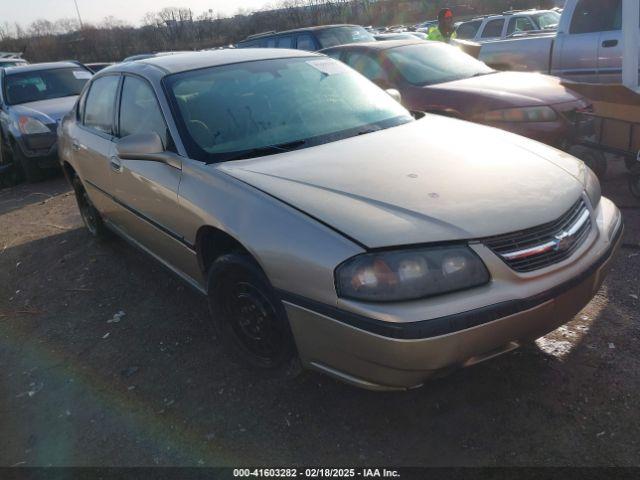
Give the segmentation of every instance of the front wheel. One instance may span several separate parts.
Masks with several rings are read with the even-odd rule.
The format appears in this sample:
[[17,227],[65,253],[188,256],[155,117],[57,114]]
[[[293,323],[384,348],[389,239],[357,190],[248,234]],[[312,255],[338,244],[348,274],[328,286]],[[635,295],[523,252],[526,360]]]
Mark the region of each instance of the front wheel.
[[77,175],[74,175],[71,182],[73,187],[77,203],[83,222],[90,233],[94,238],[104,239],[109,237],[110,233],[103,221],[98,211],[91,201],[81,181]]
[[2,183],[7,186],[14,186],[18,184],[23,180],[23,176],[21,168],[15,164],[12,153],[7,143],[0,138],[0,166],[8,167],[6,171],[3,174]]
[[44,173],[37,163],[37,160],[28,158],[21,153],[19,147],[15,147],[13,151],[14,169],[17,175],[24,177],[28,183],[35,183],[40,181],[44,178]]
[[299,373],[299,364],[292,334],[284,307],[265,275],[253,259],[247,255],[235,253],[222,256],[213,263],[208,276],[208,296],[214,329],[227,352],[239,362],[254,369],[280,376],[292,376]]

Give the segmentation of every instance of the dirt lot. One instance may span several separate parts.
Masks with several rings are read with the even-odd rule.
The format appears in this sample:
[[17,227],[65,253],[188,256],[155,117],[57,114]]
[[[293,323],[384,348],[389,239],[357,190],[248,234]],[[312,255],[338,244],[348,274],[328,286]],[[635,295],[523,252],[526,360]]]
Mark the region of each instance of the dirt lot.
[[63,178],[0,191],[0,465],[70,465],[85,466],[301,464],[361,464],[430,466],[527,465],[640,465],[640,301],[640,213],[638,201],[628,196],[623,169],[617,163],[603,189],[624,208],[627,227],[625,246],[600,294],[573,322],[539,342],[539,348],[528,348],[436,381],[415,392],[383,394],[358,390],[311,372],[286,382],[265,380],[233,364],[206,333],[207,311],[205,302],[151,260],[118,239],[105,244],[93,241],[82,227],[73,198]]

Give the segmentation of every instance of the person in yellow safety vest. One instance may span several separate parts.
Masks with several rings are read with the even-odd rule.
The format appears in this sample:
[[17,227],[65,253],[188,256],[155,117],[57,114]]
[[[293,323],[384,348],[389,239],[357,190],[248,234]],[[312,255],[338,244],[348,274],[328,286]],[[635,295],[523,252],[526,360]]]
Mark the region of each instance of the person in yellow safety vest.
[[440,41],[449,43],[451,39],[458,38],[454,30],[453,14],[452,10],[448,8],[443,8],[438,15],[438,25],[431,28],[428,33],[428,40],[435,41]]

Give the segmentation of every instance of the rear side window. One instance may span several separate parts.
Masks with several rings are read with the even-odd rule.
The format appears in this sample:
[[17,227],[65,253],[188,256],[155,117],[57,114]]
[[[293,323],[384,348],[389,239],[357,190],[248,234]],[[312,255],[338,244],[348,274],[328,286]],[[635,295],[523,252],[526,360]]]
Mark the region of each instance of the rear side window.
[[378,62],[366,54],[358,53],[352,53],[347,56],[346,63],[364,76],[373,81],[386,81],[386,76],[382,68]]
[[570,31],[573,34],[579,34],[618,30],[621,30],[622,0],[580,0],[577,5],[572,20]]
[[164,147],[168,146],[168,140],[167,129],[165,121],[155,95],[149,84],[139,78],[127,76],[124,80],[122,94],[120,113],[120,137],[125,137],[133,134],[154,132],[158,134],[162,140]]
[[316,49],[315,43],[313,38],[310,34],[297,35],[297,49],[301,50],[310,51],[315,51]]
[[293,48],[293,37],[291,36],[284,36],[286,37],[281,37],[277,38],[277,45],[276,43],[277,48],[282,48],[289,49]]
[[97,79],[91,86],[85,104],[84,125],[104,133],[111,134],[114,132],[113,123],[115,108],[115,103],[120,77],[111,75]]
[[495,19],[497,20],[492,20],[487,23],[482,34],[482,38],[499,38],[502,36],[502,32],[504,27],[505,19]]
[[457,38],[462,39],[470,39],[475,37],[482,23],[481,19],[480,21],[474,21],[461,24],[458,28],[456,32]]
[[527,17],[514,17],[509,20],[507,31],[507,35],[511,35],[515,33],[536,30],[536,27],[531,20]]

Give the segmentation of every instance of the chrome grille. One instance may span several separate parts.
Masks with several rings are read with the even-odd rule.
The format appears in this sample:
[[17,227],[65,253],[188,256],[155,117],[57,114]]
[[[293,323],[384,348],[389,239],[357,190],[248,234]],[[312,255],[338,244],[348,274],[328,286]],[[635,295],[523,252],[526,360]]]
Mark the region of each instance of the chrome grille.
[[562,262],[575,253],[586,240],[592,228],[591,214],[584,200],[580,199],[565,215],[556,221],[542,226],[484,240],[483,243],[495,253],[515,271],[525,273],[535,271]]

